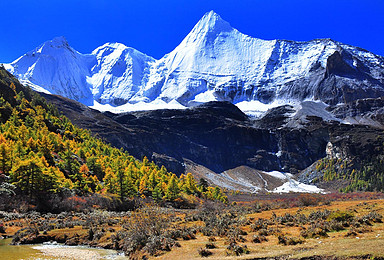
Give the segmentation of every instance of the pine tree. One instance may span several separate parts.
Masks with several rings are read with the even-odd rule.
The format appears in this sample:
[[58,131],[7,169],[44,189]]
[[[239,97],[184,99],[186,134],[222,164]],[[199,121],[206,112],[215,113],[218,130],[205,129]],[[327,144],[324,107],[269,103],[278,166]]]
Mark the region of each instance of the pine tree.
[[117,190],[118,184],[117,177],[115,173],[109,168],[106,171],[106,172],[105,176],[103,180],[104,184],[104,188],[105,187],[107,192],[113,194],[118,194]]
[[10,157],[11,153],[10,148],[6,142],[4,138],[1,134],[0,139],[0,169],[3,174],[8,175],[11,165],[11,160],[12,158]]
[[86,161],[87,167],[88,165],[89,170],[93,172],[93,174],[95,174],[99,180],[102,180],[103,176],[104,178],[105,173],[102,166],[101,165],[97,160],[96,157],[88,157],[88,159]]
[[156,170],[154,168],[151,173],[148,180],[148,186],[150,191],[153,191],[157,185],[158,183]]
[[139,192],[140,194],[145,195],[147,193],[148,189],[148,177],[145,173],[144,176],[140,179]]
[[120,157],[119,156],[115,162],[115,164],[114,171],[115,169],[118,185],[118,194],[121,200],[122,200],[125,198],[126,194],[125,184],[126,182],[126,178],[122,163],[122,160],[124,160]]
[[54,166],[55,164],[54,160],[52,156],[51,151],[53,151],[53,146],[50,139],[49,140],[48,136],[44,135],[40,141],[40,138],[37,142],[37,143],[39,150],[46,159],[48,163],[50,166]]
[[63,160],[60,164],[60,167],[62,171],[66,174],[66,177],[70,177],[73,181],[80,179],[79,175],[79,171],[80,165],[78,161],[74,158],[73,159],[73,154],[71,151],[70,144],[68,140],[65,144],[65,151],[62,155]]
[[134,184],[134,181],[132,177],[132,174],[128,171],[126,174],[125,187],[126,187],[127,197],[131,198],[135,196],[137,193],[138,192]]
[[204,178],[200,178],[199,185],[200,191],[203,192],[207,192],[208,188],[208,183]]
[[43,173],[44,164],[42,159],[37,158],[33,152],[29,152],[28,159],[24,160],[19,160],[12,170],[11,178],[14,185],[15,185],[23,191],[25,191],[28,196],[32,199],[32,197],[36,196],[39,191],[44,191],[45,189],[46,182],[50,182]]
[[158,202],[162,200],[163,194],[161,190],[161,189],[160,185],[158,185],[153,189],[152,193],[152,197],[155,202]]
[[66,180],[64,175],[58,168],[54,167],[50,167],[48,168],[44,168],[42,174],[43,172],[43,176],[41,186],[43,191],[51,192],[55,193],[59,191],[60,191],[60,189],[66,185]]
[[165,194],[165,199],[169,201],[173,201],[177,198],[179,197],[180,190],[177,182],[177,178],[175,174],[173,174],[167,186],[167,188]]
[[188,173],[185,179],[184,191],[188,194],[194,194],[198,192],[197,185],[196,187],[196,182],[192,174],[193,173]]

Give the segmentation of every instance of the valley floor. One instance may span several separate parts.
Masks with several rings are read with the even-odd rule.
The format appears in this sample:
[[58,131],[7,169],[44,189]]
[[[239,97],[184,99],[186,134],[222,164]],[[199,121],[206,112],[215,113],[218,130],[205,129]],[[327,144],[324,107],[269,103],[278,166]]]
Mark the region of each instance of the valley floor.
[[294,193],[284,196],[272,195],[268,200],[267,195],[256,202],[239,202],[226,206],[218,204],[202,205],[199,209],[184,210],[150,207],[131,212],[114,212],[96,211],[89,213],[64,212],[59,214],[22,213],[0,212],[0,219],[5,237],[13,237],[15,243],[26,244],[40,243],[53,240],[68,245],[83,245],[122,250],[133,259],[140,259],[144,256],[150,259],[202,259],[206,254],[208,259],[382,259],[384,255],[384,205],[383,194],[370,193],[366,194],[342,195],[302,195],[301,202],[307,202],[295,207]]
[[[250,252],[240,256],[228,256],[226,247],[228,247],[227,239],[218,237],[215,243],[217,248],[211,250],[213,254],[207,259],[376,259],[380,259],[384,257],[384,223],[378,223],[373,225],[369,231],[365,233],[358,233],[351,236],[346,236],[349,230],[343,230],[339,232],[328,232],[329,237],[316,238],[306,239],[303,244],[291,245],[283,245],[278,243],[278,237],[274,236],[267,236],[268,241],[260,243],[252,243],[252,236],[258,232],[252,232],[248,226],[241,227],[249,233],[244,237],[246,241],[242,244],[247,246]],[[357,201],[341,201],[335,202],[330,205],[325,205],[314,207],[308,207],[302,208],[298,207],[286,209],[275,209],[247,215],[248,219],[257,219],[259,218],[270,219],[274,213],[278,216],[282,216],[286,214],[294,214],[298,212],[305,214],[318,210],[329,210],[352,211],[356,213],[356,216],[361,216],[367,213],[371,210],[375,210],[381,214],[384,214],[384,200],[359,200]],[[204,248],[208,241],[207,236],[199,235],[196,240],[180,241],[181,247],[159,257],[156,259],[202,259],[198,252],[198,248]],[[293,226],[275,225],[287,236],[300,237],[301,228]]]

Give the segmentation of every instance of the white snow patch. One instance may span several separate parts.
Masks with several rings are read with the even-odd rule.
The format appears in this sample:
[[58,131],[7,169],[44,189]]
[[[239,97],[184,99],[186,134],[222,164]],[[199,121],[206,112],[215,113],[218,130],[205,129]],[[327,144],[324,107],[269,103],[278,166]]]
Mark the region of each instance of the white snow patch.
[[266,174],[273,177],[283,180],[287,180],[287,182],[271,191],[277,193],[296,192],[320,193],[324,191],[321,189],[313,185],[308,185],[300,182],[293,179],[294,178],[293,174],[276,171],[273,171],[269,172],[263,172]]
[[4,63],[0,65],[3,65],[6,70],[13,74],[14,70],[13,66],[9,64]]
[[273,177],[284,180],[290,178],[290,176],[289,176],[285,173],[284,173],[277,171],[272,171],[270,172],[263,172],[266,174]]
[[24,79],[19,79],[19,82],[24,85],[29,86],[32,90],[43,93],[48,94],[52,94],[51,92],[44,88],[32,83],[32,82],[29,81]]
[[239,102],[234,104],[240,109],[240,110],[249,116],[257,118],[259,118],[262,116],[270,109],[284,105],[293,105],[297,104],[293,101],[291,101],[280,99],[281,100],[276,100],[271,103],[267,104],[261,102],[257,100],[245,101]]
[[289,179],[287,182],[280,186],[274,189],[272,192],[279,193],[297,192],[302,193],[300,192],[307,193],[320,193],[324,192],[324,190],[319,188],[314,185],[308,185],[297,181],[293,179]]
[[204,92],[197,95],[195,97],[193,101],[198,102],[204,102],[215,101],[218,99],[214,96],[214,92],[213,90],[209,90],[209,91]]
[[143,102],[143,101],[136,103],[133,104],[129,103],[119,106],[113,106],[109,104],[101,104],[94,100],[94,104],[90,107],[97,110],[102,111],[107,111],[115,113],[119,113],[137,111],[144,111],[160,109],[185,109],[186,107],[182,105],[175,100],[173,100],[168,103],[162,100],[157,99],[151,102]]

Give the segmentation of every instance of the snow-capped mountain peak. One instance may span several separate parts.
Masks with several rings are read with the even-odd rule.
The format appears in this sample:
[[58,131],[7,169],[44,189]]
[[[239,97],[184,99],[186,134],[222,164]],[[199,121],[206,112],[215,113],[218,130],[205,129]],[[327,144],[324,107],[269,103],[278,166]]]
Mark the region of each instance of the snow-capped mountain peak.
[[38,53],[43,53],[48,55],[53,54],[59,53],[63,51],[69,51],[73,53],[77,52],[70,46],[68,42],[64,36],[59,36],[45,42],[37,48],[34,50],[28,53],[32,55]]
[[86,80],[92,87],[92,93],[95,100],[100,103],[106,103],[114,105],[120,105],[125,103],[135,95],[145,83],[149,69],[150,64],[154,62],[155,59],[121,43],[106,43],[92,52],[92,54],[97,60],[95,65],[91,69],[91,76]]
[[123,50],[128,48],[130,48],[125,45],[124,44],[115,42],[116,43],[110,42],[103,44],[102,46],[98,47],[93,51],[92,50],[92,54],[97,55],[104,52],[104,51],[108,51],[110,52],[114,50]]
[[204,15],[194,27],[192,30],[185,39],[185,41],[190,42],[192,42],[196,40],[202,39],[206,37],[211,38],[215,38],[218,34],[232,31],[233,29],[230,24],[221,18],[218,14],[213,11],[210,11]]
[[53,40],[48,41],[43,44],[44,46],[46,45],[50,45],[50,47],[59,48],[65,47],[69,47],[69,45],[65,37],[63,36],[59,36],[52,39]]
[[327,39],[299,42],[280,40],[264,40],[248,36],[233,28],[213,10],[204,15],[175,49],[158,60],[120,43],[107,43],[97,48],[90,54],[81,54],[70,47],[64,36],[46,42],[35,50],[6,65],[8,70],[24,81],[40,87],[53,94],[59,94],[82,102],[88,105],[96,103],[115,106],[140,103],[142,108],[142,102],[177,106],[192,106],[199,103],[216,100],[223,100],[235,103],[253,101],[268,103],[283,101],[321,100],[329,104],[343,103],[362,98],[384,96],[384,58],[364,50]]

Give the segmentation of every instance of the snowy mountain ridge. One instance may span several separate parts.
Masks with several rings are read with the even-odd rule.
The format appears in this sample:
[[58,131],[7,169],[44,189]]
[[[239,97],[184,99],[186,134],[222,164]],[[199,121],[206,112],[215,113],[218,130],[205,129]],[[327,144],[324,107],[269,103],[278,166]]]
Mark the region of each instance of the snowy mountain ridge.
[[97,48],[90,54],[82,54],[71,48],[63,36],[47,42],[16,60],[4,66],[22,81],[29,83],[36,89],[67,97],[102,110],[125,111],[168,107],[175,108],[186,107],[209,101],[230,101],[234,103],[256,101],[266,104],[280,101],[284,103],[305,100],[319,100],[329,104],[347,102],[360,98],[384,96],[384,58],[364,50],[328,39],[313,40],[306,42],[298,42],[282,40],[262,40],[245,35],[233,28],[217,14],[212,11],[205,14],[180,44],[171,52],[158,60],[136,50],[119,43],[109,43]]

